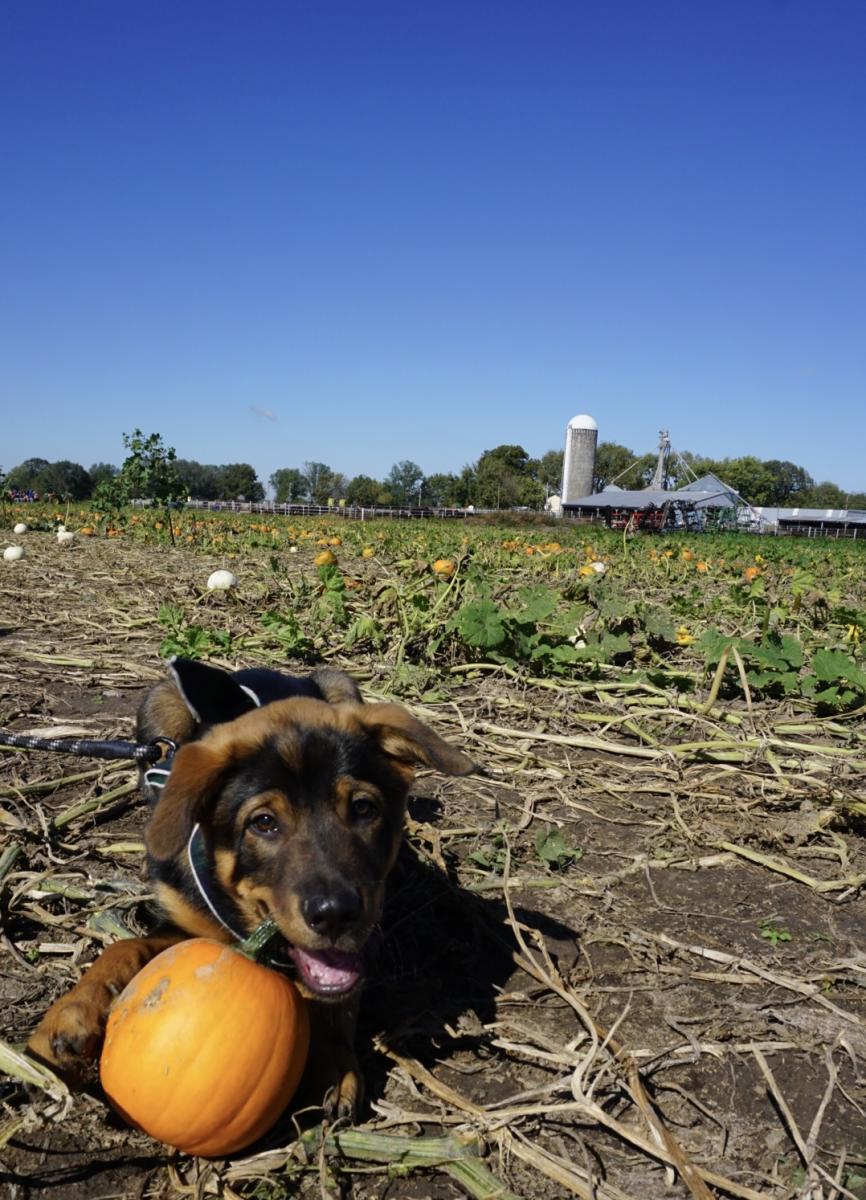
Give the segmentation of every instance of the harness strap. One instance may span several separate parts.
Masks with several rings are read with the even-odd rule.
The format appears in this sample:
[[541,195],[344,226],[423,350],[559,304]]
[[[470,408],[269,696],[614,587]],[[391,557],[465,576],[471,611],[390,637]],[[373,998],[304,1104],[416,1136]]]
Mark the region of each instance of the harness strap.
[[237,931],[220,912],[219,899],[213,887],[207,859],[207,853],[200,825],[196,822],[187,844],[187,858],[192,875],[200,895],[214,918],[238,941],[243,941],[246,935]]

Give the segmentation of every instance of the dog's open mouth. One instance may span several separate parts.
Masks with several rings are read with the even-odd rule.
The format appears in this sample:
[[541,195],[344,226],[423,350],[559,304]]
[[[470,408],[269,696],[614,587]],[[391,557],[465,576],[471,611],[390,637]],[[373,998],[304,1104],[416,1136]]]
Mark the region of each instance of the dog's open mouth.
[[296,966],[302,981],[311,991],[320,995],[337,996],[351,991],[360,981],[362,973],[362,960],[360,954],[330,949],[315,951],[306,950],[294,945],[289,945],[289,954]]

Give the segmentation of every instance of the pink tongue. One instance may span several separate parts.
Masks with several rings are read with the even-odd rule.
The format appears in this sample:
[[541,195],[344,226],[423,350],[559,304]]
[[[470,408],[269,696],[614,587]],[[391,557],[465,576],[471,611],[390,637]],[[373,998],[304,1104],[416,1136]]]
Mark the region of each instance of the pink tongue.
[[340,993],[348,990],[356,984],[361,974],[361,963],[359,955],[335,950],[315,951],[307,951],[292,945],[290,953],[305,983],[314,991]]

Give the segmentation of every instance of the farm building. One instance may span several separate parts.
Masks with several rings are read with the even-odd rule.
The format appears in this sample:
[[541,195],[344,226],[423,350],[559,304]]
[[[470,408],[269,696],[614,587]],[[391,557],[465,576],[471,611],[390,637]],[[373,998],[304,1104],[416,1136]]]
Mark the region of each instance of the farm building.
[[568,424],[565,443],[562,497],[548,507],[558,515],[602,521],[615,528],[636,528],[655,529],[672,528],[735,527],[738,523],[752,524],[757,517],[735,490],[711,473],[677,490],[667,489],[668,463],[672,450],[668,430],[660,430],[659,454],[654,477],[646,488],[638,489],[623,489],[613,481],[599,493],[589,493],[594,473],[598,426],[593,417],[583,414],[573,418]]
[[832,509],[757,507],[753,511],[757,514],[763,531],[784,534],[797,534],[807,536],[824,536],[866,539],[866,511],[851,509],[836,510]]
[[614,528],[639,528],[643,529],[733,527],[744,524],[754,524],[757,514],[732,487],[710,474],[676,490],[670,490],[654,486],[641,489],[622,489],[613,484],[600,492],[563,503],[563,515],[600,521]]

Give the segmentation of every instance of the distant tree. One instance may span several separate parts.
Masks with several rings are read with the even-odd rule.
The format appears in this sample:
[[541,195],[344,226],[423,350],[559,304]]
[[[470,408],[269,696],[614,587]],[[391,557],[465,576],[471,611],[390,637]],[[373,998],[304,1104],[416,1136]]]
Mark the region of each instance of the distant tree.
[[348,481],[346,476],[340,472],[334,472],[332,478],[329,499],[333,499],[338,500],[345,499],[348,486]]
[[476,505],[477,476],[475,466],[471,464],[465,464],[456,480],[454,491],[455,501],[459,507],[467,507]]
[[549,450],[542,457],[539,464],[538,477],[539,481],[547,490],[548,494],[559,494],[562,487],[562,482],[564,455],[563,450]]
[[270,476],[269,483],[273,491],[276,503],[298,503],[306,494],[307,483],[301,471],[296,468],[280,468]]
[[361,474],[356,476],[348,482],[346,493],[346,498],[350,504],[361,506],[372,506],[377,503],[377,499],[383,488],[383,484],[369,476]]
[[50,493],[61,499],[82,500],[90,497],[93,487],[91,476],[80,464],[65,460],[60,460],[47,466],[37,473],[34,485],[36,490],[43,495]]
[[825,481],[814,485],[798,496],[796,506],[807,507],[842,509],[848,507],[849,499],[848,495],[835,484],[829,481]]
[[774,478],[765,463],[753,456],[744,456],[736,459],[725,459],[713,464],[712,470],[714,474],[737,491],[744,500],[753,505],[763,506],[774,503],[770,498],[774,493]]
[[154,433],[146,436],[137,427],[132,433],[123,435],[123,442],[129,453],[113,482],[119,482],[129,498],[149,499],[157,503],[169,504],[183,502],[186,498],[186,492],[175,471],[176,452],[173,447],[166,447],[160,434]]
[[476,504],[485,508],[510,508],[521,504],[521,484],[526,477],[529,455],[520,445],[504,444],[482,453],[475,468],[475,482]]
[[846,498],[847,502],[846,507],[853,509],[866,510],[866,493],[849,493]]
[[175,472],[176,453],[173,447],[166,447],[158,432],[146,436],[137,427],[132,433],[123,435],[123,443],[129,453],[116,476],[103,479],[95,490],[91,499],[92,506],[104,515],[109,517],[132,499],[143,499],[165,506],[170,537],[174,543],[174,532],[171,519],[171,507],[182,505],[187,497],[187,492]]
[[593,492],[600,492],[607,486],[614,483],[623,488],[634,488],[643,486],[643,469],[641,460],[636,457],[633,451],[622,445],[611,442],[602,442],[597,445],[593,482]]
[[91,465],[89,473],[94,490],[103,480],[115,478],[119,472],[119,467],[109,463],[99,462]]
[[424,479],[424,474],[419,465],[409,460],[404,460],[394,464],[384,482],[393,497],[393,504],[407,506],[418,504],[418,490]]
[[459,494],[459,481],[457,476],[451,473],[435,473],[426,477],[424,481],[422,497],[424,506],[435,507],[455,507],[460,505]]
[[303,473],[306,483],[306,493],[311,503],[318,505],[324,505],[331,496],[334,477],[334,472],[327,464],[316,462],[304,462]]
[[35,481],[38,473],[51,465],[47,459],[37,457],[28,459],[11,469],[6,480],[6,485],[10,490],[27,491],[35,488]]
[[779,506],[796,505],[798,496],[816,485],[805,469],[785,460],[767,460],[763,465],[773,482],[768,492],[767,504]]
[[227,500],[235,500],[242,498],[246,501],[258,502],[264,498],[264,489],[257,477],[254,468],[248,463],[223,464],[216,468],[218,475],[220,498]]
[[540,479],[541,463],[540,459],[528,459],[521,483],[519,504],[524,507],[539,509],[543,508],[548,492]]
[[176,475],[191,497],[202,500],[216,500],[221,498],[221,488],[220,469],[216,466],[202,464],[194,460],[176,459],[175,464]]

